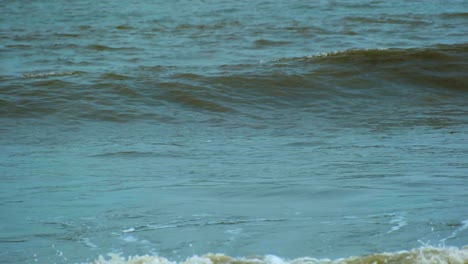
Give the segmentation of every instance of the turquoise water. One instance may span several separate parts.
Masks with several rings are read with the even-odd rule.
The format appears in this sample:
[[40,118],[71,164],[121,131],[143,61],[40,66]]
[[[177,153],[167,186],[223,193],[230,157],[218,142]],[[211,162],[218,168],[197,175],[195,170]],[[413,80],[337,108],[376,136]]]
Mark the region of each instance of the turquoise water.
[[129,256],[161,263],[168,260],[202,263],[313,263],[342,258],[341,263],[371,263],[385,258],[391,263],[425,263],[438,258],[439,263],[467,263],[468,234],[468,38],[468,1],[251,1],[135,1],[131,2],[109,1],[7,1],[0,4],[0,162],[0,263],[103,263],[108,253],[122,255],[110,261],[115,264]]

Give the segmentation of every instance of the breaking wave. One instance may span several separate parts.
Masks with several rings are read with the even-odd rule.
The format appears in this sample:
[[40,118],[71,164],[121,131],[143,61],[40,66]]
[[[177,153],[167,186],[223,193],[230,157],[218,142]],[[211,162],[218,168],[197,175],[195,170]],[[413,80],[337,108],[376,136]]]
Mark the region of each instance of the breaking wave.
[[381,253],[362,256],[337,259],[318,259],[310,257],[306,257],[293,259],[285,259],[272,255],[245,258],[243,257],[233,257],[222,254],[208,254],[201,256],[193,256],[188,258],[184,261],[178,262],[171,261],[163,257],[147,255],[141,256],[123,257],[117,254],[110,254],[108,258],[101,256],[92,263],[97,264],[155,264],[378,264],[382,263],[391,264],[464,264],[468,263],[468,247],[460,248],[451,247],[447,248],[427,247],[424,247],[407,251],[389,253]]

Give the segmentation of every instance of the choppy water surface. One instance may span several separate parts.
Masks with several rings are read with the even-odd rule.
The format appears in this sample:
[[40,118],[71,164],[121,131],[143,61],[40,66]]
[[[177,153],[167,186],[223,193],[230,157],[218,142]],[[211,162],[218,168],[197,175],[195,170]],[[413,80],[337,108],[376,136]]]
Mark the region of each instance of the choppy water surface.
[[297,263],[468,263],[468,221],[468,2],[464,1],[351,1],[62,1],[4,1],[0,3],[0,233],[0,263],[144,263]]

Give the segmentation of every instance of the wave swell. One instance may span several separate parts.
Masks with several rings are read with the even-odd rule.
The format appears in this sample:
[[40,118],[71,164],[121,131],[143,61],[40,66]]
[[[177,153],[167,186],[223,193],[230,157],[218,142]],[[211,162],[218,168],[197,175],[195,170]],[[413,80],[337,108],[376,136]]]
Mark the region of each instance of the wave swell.
[[385,101],[413,99],[412,103],[427,105],[447,104],[447,100],[465,100],[468,92],[468,44],[440,45],[428,48],[351,50],[326,53],[294,58],[281,58],[266,62],[236,65],[202,66],[197,67],[173,66],[138,67],[122,71],[95,73],[75,71],[60,72],[56,71],[24,73],[22,77],[2,76],[0,107],[0,117],[16,117],[58,116],[73,119],[95,119],[108,121],[127,122],[136,119],[147,119],[166,120],[174,118],[174,114],[183,111],[226,114],[249,114],[253,112],[283,108],[306,108],[318,112],[341,105],[347,105],[351,108],[364,104],[380,105]]

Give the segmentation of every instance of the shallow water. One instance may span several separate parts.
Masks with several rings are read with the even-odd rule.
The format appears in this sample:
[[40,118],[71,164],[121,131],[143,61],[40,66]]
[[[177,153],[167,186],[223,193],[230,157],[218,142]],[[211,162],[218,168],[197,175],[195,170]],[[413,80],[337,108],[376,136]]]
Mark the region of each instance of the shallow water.
[[[263,263],[327,261],[319,259],[339,259],[369,263],[382,258],[397,264],[401,256],[409,257],[408,263],[423,263],[428,259],[440,259],[434,263],[467,262],[468,212],[467,180],[468,170],[468,1],[421,1],[253,1],[175,1],[101,2],[81,1],[10,1],[0,3],[0,54],[0,248],[0,263],[89,263],[111,252],[127,256],[152,254],[148,259],[160,263],[168,260],[195,262],[259,261]],[[219,261],[206,253],[224,253]],[[370,258],[349,258],[369,254]]]

